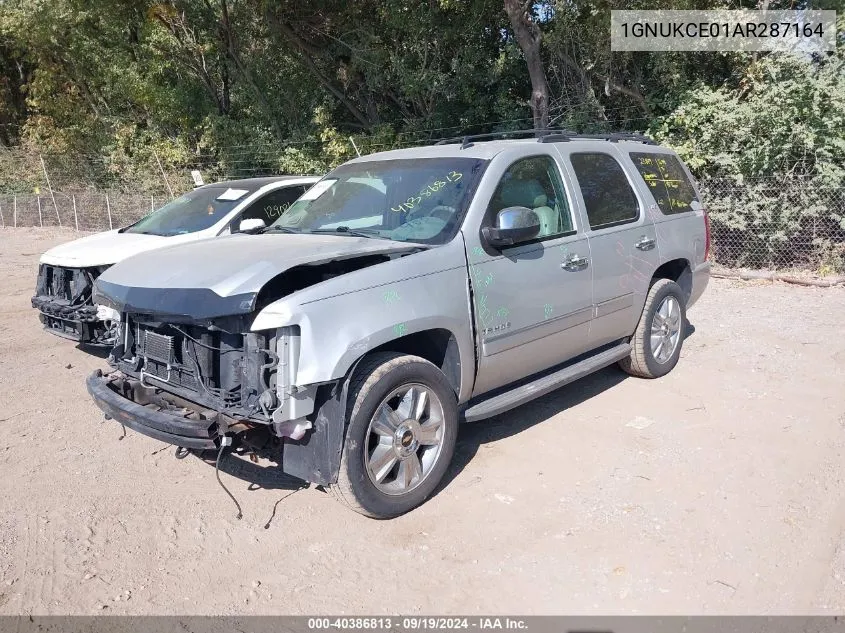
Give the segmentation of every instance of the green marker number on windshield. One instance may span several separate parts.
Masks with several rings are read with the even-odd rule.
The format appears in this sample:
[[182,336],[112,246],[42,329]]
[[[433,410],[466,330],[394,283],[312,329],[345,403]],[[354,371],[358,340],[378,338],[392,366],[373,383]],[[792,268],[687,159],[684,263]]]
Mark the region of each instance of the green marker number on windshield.
[[396,206],[391,207],[391,211],[399,213],[412,210],[416,207],[426,198],[430,198],[432,194],[436,193],[448,184],[456,182],[462,179],[463,174],[454,170],[446,176],[446,181],[438,180],[430,184],[420,191],[418,195],[409,197],[406,201]]

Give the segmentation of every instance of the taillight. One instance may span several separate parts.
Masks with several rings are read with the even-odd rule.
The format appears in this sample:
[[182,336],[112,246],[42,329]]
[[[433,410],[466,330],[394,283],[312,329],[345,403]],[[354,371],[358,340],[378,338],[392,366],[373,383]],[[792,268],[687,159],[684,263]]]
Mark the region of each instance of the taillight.
[[705,246],[704,261],[707,261],[709,258],[711,246],[711,232],[709,216],[706,210],[703,210],[703,214],[705,227]]

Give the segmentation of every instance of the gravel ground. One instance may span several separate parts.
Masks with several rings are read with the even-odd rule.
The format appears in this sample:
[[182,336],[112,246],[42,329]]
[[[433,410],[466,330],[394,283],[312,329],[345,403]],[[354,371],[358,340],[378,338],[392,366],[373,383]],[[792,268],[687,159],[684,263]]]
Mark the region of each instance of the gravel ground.
[[[300,489],[289,480],[258,472],[260,485],[222,474],[245,510],[242,521],[214,479],[213,468],[197,458],[175,460],[173,448],[104,420],[85,392],[84,378],[106,361],[42,330],[30,304],[39,253],[75,235],[54,230],[0,229],[0,614],[257,614],[506,613],[777,614],[842,613],[845,609],[843,438],[845,434],[845,290],[716,280],[689,316],[694,327],[675,372],[657,381],[628,378],[613,367],[490,421],[463,426],[449,483],[423,507],[394,521],[379,522],[351,513],[318,488]],[[238,472],[262,468],[245,462]]]

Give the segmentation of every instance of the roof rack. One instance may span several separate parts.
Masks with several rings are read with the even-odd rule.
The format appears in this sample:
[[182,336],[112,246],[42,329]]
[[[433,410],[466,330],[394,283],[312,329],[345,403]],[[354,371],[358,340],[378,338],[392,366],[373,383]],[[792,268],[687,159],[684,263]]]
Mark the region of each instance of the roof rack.
[[556,129],[529,129],[523,130],[504,131],[463,136],[443,139],[434,144],[441,145],[461,143],[461,149],[471,146],[476,141],[504,139],[510,136],[531,136],[545,134],[560,133],[564,133],[566,130]]
[[529,129],[523,130],[508,131],[488,133],[449,138],[438,141],[434,145],[443,145],[460,143],[462,149],[472,146],[474,142],[481,141],[506,139],[513,136],[538,136],[538,142],[544,143],[555,142],[563,142],[582,139],[605,140],[612,142],[627,141],[632,141],[650,145],[658,145],[653,139],[641,134],[624,132],[604,134],[583,134],[561,129]]
[[576,134],[567,132],[544,135],[538,139],[541,143],[564,142],[574,140],[590,139],[595,140],[605,140],[611,142],[630,141],[637,142],[648,145],[657,145],[658,143],[649,137],[641,134],[624,132],[603,134]]

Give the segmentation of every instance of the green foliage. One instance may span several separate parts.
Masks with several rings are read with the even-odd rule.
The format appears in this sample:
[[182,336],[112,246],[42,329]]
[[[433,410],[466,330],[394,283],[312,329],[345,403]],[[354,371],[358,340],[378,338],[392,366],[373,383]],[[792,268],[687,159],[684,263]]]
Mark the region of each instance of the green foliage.
[[[307,3],[254,0],[6,0],[0,20],[0,69],[21,62],[24,73],[19,86],[0,83],[0,121],[7,140],[46,154],[82,154],[105,166],[100,174],[87,173],[86,185],[107,186],[120,169],[127,180],[160,161],[168,168],[191,161],[217,175],[245,175],[245,170],[321,171],[351,156],[350,133],[358,136],[360,149],[417,141],[444,132],[457,133],[470,128],[486,132],[485,122],[525,117],[523,66],[512,45],[502,42],[505,19],[499,0],[390,2],[321,2],[316,9]],[[25,90],[25,101],[12,94],[14,87]]]
[[820,61],[792,55],[771,55],[751,64],[736,88],[700,85],[687,92],[675,112],[653,125],[652,134],[673,146],[701,180],[712,217],[724,230],[743,234],[742,253],[757,253],[757,260],[745,258],[741,263],[759,265],[789,258],[790,245],[797,237],[816,242],[820,253],[830,251],[830,245],[816,235],[835,235],[845,228],[845,196],[841,195],[845,176],[845,55],[841,52]]
[[[190,169],[200,169],[206,181],[268,173],[323,173],[356,154],[422,143],[445,136],[529,127],[531,85],[502,0],[317,0],[0,0],[0,192],[30,192],[45,185],[40,169],[42,156],[56,188],[141,190],[159,195],[191,187]],[[542,31],[542,58],[550,90],[549,100],[552,125],[583,131],[647,130],[678,149],[702,181],[717,230],[732,232],[744,248],[722,256],[759,266],[789,256],[791,239],[816,240],[820,267],[839,261],[838,247],[816,237],[845,230],[841,190],[845,166],[845,69],[842,52],[817,59],[732,53],[611,53],[608,26],[612,9],[756,8],[756,0],[552,0],[527,6]],[[842,0],[814,0],[813,7],[836,8]],[[770,8],[792,8],[790,0],[770,0]]]

